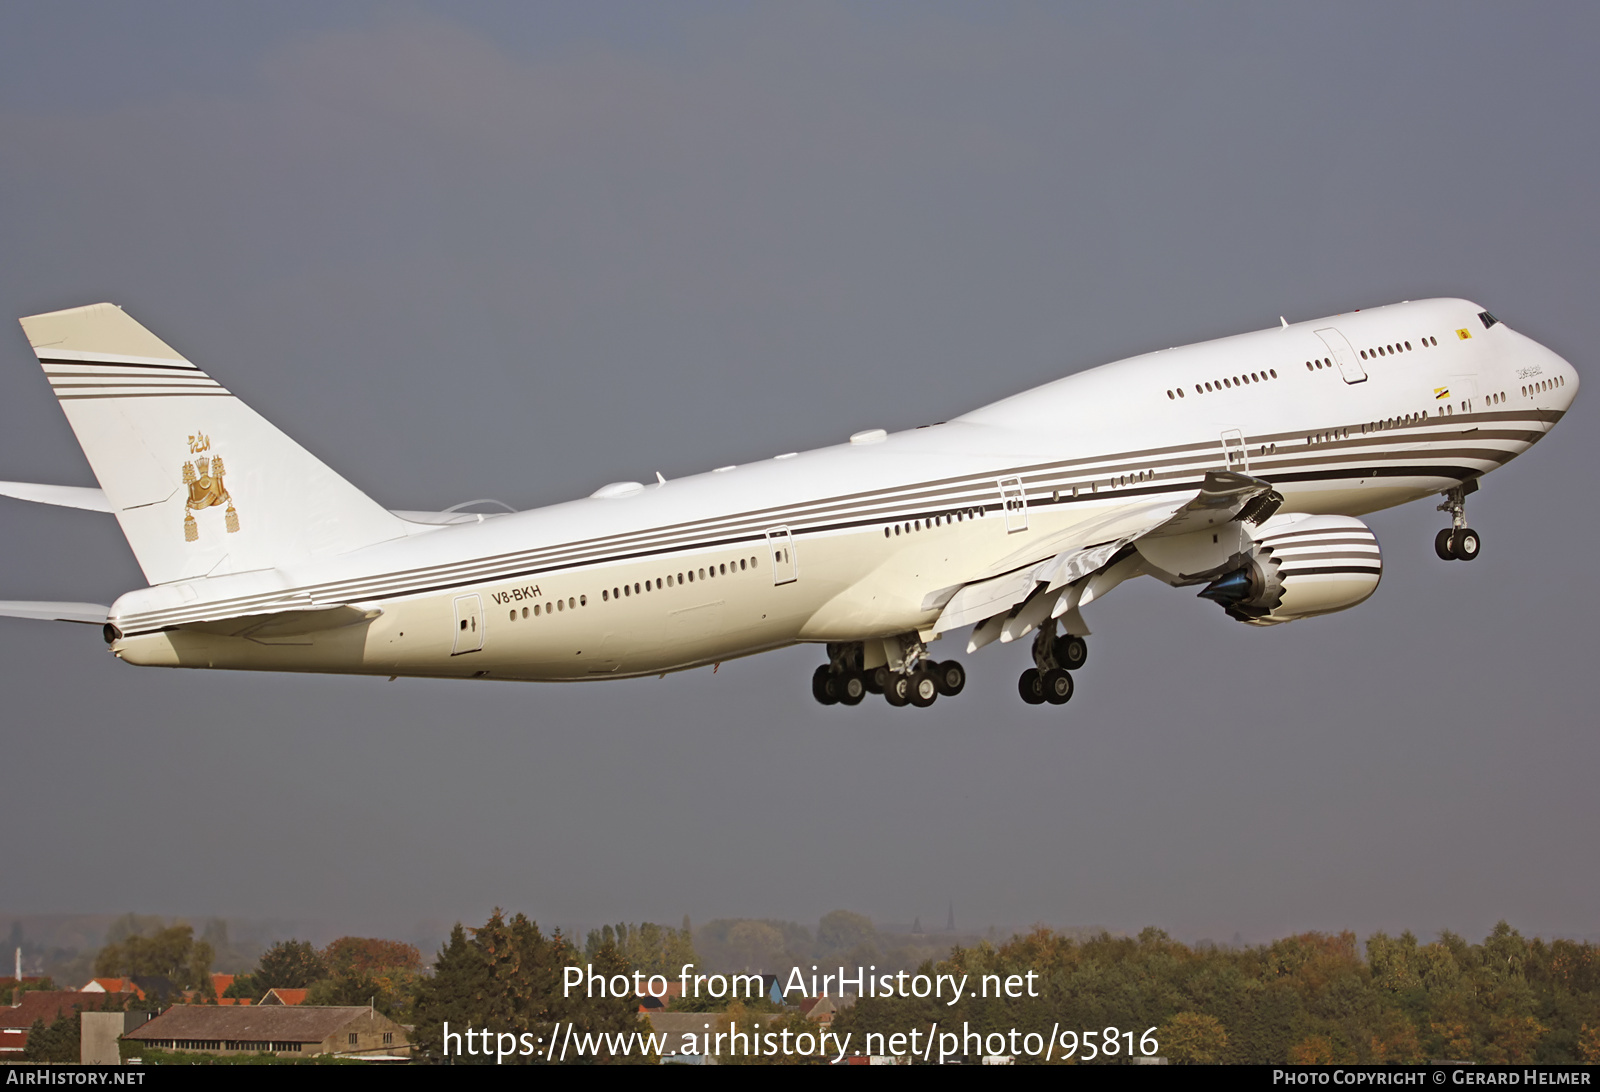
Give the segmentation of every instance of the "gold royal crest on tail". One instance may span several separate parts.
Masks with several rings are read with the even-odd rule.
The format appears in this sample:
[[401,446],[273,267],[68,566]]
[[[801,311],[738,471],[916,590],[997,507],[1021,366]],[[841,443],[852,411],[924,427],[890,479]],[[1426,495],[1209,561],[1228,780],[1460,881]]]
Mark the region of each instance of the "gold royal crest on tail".
[[204,453],[210,450],[211,441],[204,433],[198,433],[188,436],[189,453],[200,457],[184,463],[182,474],[188,493],[185,507],[184,534],[186,541],[193,542],[199,539],[198,524],[193,515],[195,511],[226,504],[225,531],[232,534],[240,529],[238,516],[224,482],[225,467],[221,456],[209,456]]

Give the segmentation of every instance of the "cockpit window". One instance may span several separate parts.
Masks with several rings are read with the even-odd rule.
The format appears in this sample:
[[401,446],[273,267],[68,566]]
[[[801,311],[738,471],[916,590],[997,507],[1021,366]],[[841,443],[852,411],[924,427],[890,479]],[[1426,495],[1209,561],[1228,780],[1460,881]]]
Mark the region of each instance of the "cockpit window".
[[1500,321],[1488,311],[1479,312],[1479,318],[1486,329],[1493,327]]

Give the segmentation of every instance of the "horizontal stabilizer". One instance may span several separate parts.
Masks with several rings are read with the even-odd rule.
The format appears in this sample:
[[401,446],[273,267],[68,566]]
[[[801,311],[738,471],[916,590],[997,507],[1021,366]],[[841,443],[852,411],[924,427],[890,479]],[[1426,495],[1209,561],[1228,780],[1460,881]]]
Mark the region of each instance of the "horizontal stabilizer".
[[110,608],[100,604],[72,602],[17,601],[0,601],[0,616],[40,620],[65,621],[100,625],[106,622]]
[[[107,513],[116,511],[103,490],[97,487],[66,486],[32,483],[0,481],[0,495],[37,503]],[[480,522],[505,514],[501,512],[466,512],[457,507],[441,511],[409,511],[393,510],[392,514],[409,522],[440,526]]]
[[0,481],[0,495],[33,502],[100,512],[111,513],[113,509],[103,490],[95,487],[81,487]]

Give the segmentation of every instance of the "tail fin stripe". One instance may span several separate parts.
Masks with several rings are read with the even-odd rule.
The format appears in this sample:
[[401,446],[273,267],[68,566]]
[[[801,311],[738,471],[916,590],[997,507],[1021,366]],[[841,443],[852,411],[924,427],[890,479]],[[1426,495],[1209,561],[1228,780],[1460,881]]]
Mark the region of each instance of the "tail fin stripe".
[[46,375],[52,378],[95,377],[115,377],[146,378],[166,380],[178,382],[187,381],[202,381],[210,379],[208,375],[197,371],[187,374],[173,375],[151,370],[145,370],[138,366],[119,366],[111,366],[90,368],[83,370],[64,370],[59,367],[46,368]]
[[234,397],[234,392],[219,388],[213,391],[151,391],[140,394],[56,394],[56,398],[62,402],[81,402],[86,399],[206,399],[206,397]]
[[40,363],[46,365],[57,365],[91,367],[140,368],[200,372],[199,368],[189,363],[162,363],[150,362],[138,359],[73,358],[40,357]]
[[219,388],[220,384],[208,378],[184,379],[157,377],[76,376],[60,380],[52,378],[51,383],[52,389],[56,391],[104,388],[155,388],[178,391]]

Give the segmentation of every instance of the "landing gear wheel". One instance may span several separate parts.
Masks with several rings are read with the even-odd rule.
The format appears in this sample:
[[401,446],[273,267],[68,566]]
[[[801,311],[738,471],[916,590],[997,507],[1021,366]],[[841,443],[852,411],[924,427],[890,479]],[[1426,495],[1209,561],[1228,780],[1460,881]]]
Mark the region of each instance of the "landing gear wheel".
[[953,697],[963,690],[966,680],[964,668],[956,660],[941,662],[933,669],[939,692],[942,696]]
[[1434,543],[1436,554],[1441,560],[1454,560],[1455,556],[1452,546],[1452,539],[1454,535],[1454,528],[1447,528],[1438,532]]
[[1063,668],[1056,668],[1045,673],[1041,678],[1041,687],[1045,698],[1049,703],[1059,705],[1064,704],[1071,700],[1074,692],[1074,684],[1071,674]]
[[1039,671],[1035,668],[1029,668],[1022,673],[1019,679],[1018,685],[1020,696],[1025,703],[1032,705],[1042,704],[1046,699],[1042,679]]
[[835,678],[833,685],[833,690],[841,704],[848,706],[858,705],[864,698],[867,692],[864,678],[860,673],[849,671]]
[[828,665],[820,665],[814,673],[812,680],[812,690],[814,699],[819,703],[825,705],[834,705],[840,700],[833,686],[833,678]]
[[933,672],[924,668],[913,673],[909,678],[910,700],[911,704],[919,708],[925,708],[933,705],[939,694],[938,682]]
[[883,694],[889,705],[896,707],[903,707],[910,701],[911,693],[910,679],[906,676],[891,672],[884,686]]
[[863,676],[867,693],[882,695],[885,691],[885,683],[888,673],[887,667],[882,666],[867,672]]
[[1086,663],[1087,655],[1087,645],[1083,638],[1078,636],[1068,634],[1058,640],[1056,648],[1056,656],[1062,668],[1069,670],[1078,670]]
[[1481,548],[1481,541],[1477,532],[1470,528],[1461,528],[1454,532],[1451,548],[1453,558],[1465,561],[1475,560],[1479,555]]

